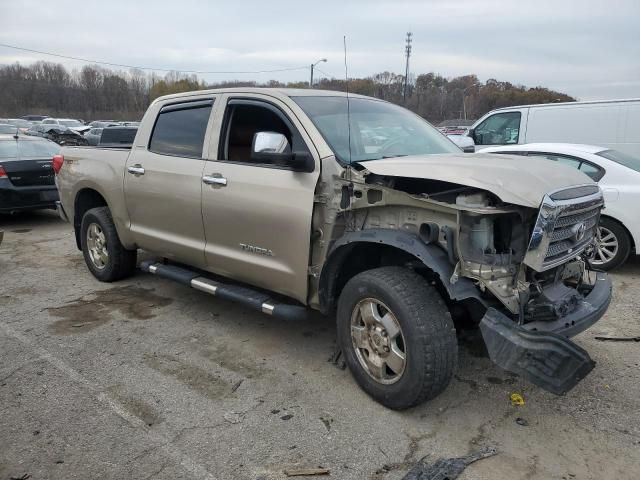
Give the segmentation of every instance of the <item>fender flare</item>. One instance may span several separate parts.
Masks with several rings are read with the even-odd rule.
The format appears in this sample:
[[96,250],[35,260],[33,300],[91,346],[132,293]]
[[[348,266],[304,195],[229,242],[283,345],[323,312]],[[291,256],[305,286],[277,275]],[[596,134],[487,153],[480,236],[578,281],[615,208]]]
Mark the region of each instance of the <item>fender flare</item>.
[[349,253],[360,244],[365,243],[392,246],[410,254],[438,275],[451,300],[462,300],[473,298],[485,304],[484,300],[480,296],[478,289],[470,279],[461,277],[453,284],[450,280],[453,274],[455,266],[451,264],[447,252],[437,245],[424,243],[418,236],[413,233],[389,229],[367,229],[346,233],[333,243],[320,276],[319,287],[319,297],[322,311],[329,311],[334,301],[336,282],[343,262]]

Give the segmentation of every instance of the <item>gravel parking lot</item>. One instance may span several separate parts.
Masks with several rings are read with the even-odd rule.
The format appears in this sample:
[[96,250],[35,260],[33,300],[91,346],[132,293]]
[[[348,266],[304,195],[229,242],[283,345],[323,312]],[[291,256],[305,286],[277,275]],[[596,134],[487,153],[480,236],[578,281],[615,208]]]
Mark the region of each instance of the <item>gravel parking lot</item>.
[[[286,468],[326,466],[334,479],[400,479],[420,458],[458,457],[485,447],[497,447],[498,455],[470,465],[459,479],[637,479],[640,462],[640,343],[596,341],[594,335],[640,336],[640,261],[634,260],[614,274],[614,302],[605,318],[576,339],[597,360],[597,368],[568,395],[555,397],[497,368],[467,342],[461,342],[459,369],[448,390],[435,400],[406,412],[389,411],[365,396],[348,374],[328,362],[335,342],[334,320],[312,315],[308,322],[292,323],[276,320],[145,273],[116,284],[100,284],[87,271],[69,225],[60,221],[52,211],[0,218],[5,237],[0,250],[0,478],[67,479],[71,478],[242,479],[283,479]],[[525,406],[513,406],[508,396],[515,391],[525,396]]]

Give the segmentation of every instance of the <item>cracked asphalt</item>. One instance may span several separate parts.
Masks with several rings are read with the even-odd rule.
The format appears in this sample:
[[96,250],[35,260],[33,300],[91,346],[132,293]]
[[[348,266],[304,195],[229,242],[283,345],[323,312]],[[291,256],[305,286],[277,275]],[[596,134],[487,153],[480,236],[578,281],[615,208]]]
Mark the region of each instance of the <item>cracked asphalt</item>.
[[[335,320],[314,315],[299,324],[277,320],[139,271],[133,278],[113,284],[98,283],[86,269],[69,225],[60,221],[52,211],[0,218],[5,237],[0,249],[0,478],[67,479],[284,479],[286,469],[321,466],[330,469],[332,479],[400,479],[417,461],[460,456],[492,446],[500,453],[469,466],[459,479],[637,479],[640,462],[640,342],[598,342],[593,336],[640,336],[640,261],[634,259],[614,274],[614,301],[605,318],[575,339],[597,362],[596,369],[567,396],[557,397],[497,368],[468,341],[461,342],[459,368],[449,388],[437,399],[405,412],[389,411],[370,399],[356,385],[348,373],[327,362],[335,343]],[[525,396],[525,406],[513,406],[508,398],[515,391]]]

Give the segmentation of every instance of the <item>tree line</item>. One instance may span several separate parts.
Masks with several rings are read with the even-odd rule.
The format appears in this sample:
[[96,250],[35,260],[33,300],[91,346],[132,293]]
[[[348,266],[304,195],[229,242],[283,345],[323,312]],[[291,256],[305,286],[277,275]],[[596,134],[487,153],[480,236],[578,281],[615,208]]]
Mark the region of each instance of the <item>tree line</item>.
[[[139,70],[121,71],[112,70],[93,65],[87,65],[78,70],[69,71],[61,64],[40,61],[27,66],[18,63],[0,67],[0,117],[13,117],[28,114],[37,114],[86,119],[103,119],[132,120],[140,118],[152,100],[160,96],[173,93],[209,88],[235,87],[239,86],[309,88],[308,82],[292,82],[284,83],[273,80],[264,83],[235,81],[206,83],[196,76],[170,72],[163,76],[143,72]],[[437,73],[427,73],[410,76],[405,97],[404,92],[404,76],[389,72],[381,72],[369,77],[349,79],[349,92],[372,96],[405,106],[435,124],[450,119],[474,119],[495,108],[524,104],[575,101],[571,96],[542,87],[529,88],[493,79],[482,82],[474,75],[447,78]],[[314,83],[314,88],[345,91],[345,79],[322,78]]]

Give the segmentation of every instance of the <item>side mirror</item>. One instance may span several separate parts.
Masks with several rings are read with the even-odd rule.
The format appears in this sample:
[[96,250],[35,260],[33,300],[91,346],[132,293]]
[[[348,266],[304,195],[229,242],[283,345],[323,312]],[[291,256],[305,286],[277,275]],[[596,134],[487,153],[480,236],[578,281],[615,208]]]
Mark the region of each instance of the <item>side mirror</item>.
[[471,138],[475,145],[476,140],[475,135],[475,129],[471,128],[470,128],[467,133],[467,136]]
[[315,166],[312,155],[305,153],[296,153],[292,152],[289,142],[285,135],[275,132],[264,131],[255,133],[252,144],[251,159],[256,162],[284,166],[288,166],[297,171],[309,172],[314,170]]

